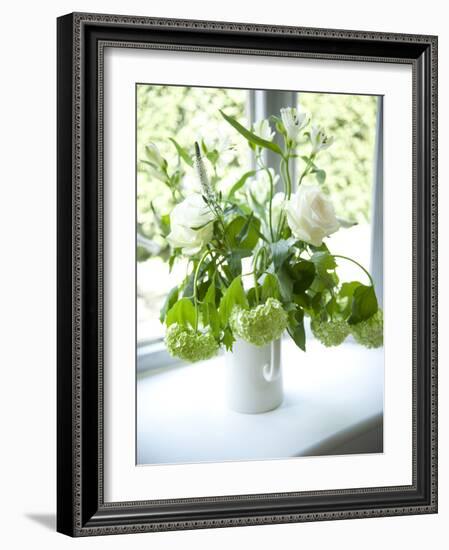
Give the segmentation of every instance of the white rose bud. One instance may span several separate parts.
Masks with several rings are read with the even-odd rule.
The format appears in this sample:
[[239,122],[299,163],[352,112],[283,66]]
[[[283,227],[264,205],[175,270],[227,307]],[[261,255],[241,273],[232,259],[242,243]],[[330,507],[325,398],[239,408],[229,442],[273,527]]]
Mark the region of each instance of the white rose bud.
[[323,238],[337,231],[340,226],[335,214],[334,208],[331,200],[322,193],[318,186],[306,185],[301,185],[296,193],[287,201],[286,208],[286,212],[288,224],[294,236],[299,239],[314,246],[322,246]]
[[212,239],[213,233],[213,226],[211,222],[214,218],[213,214],[205,203],[201,195],[197,193],[193,193],[187,197],[180,203],[175,206],[170,215],[171,230],[167,238],[172,247],[177,248],[181,248],[184,255],[189,256],[197,254]]

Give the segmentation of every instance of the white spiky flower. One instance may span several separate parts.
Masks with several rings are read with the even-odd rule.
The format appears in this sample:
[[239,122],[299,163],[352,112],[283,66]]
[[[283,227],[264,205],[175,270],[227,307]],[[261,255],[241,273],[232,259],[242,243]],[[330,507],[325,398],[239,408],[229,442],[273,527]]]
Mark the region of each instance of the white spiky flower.
[[199,146],[197,142],[195,142],[195,153],[194,164],[197,175],[201,188],[202,193],[208,200],[213,202],[215,199],[215,194],[210,183],[205,165],[203,160],[201,154]]

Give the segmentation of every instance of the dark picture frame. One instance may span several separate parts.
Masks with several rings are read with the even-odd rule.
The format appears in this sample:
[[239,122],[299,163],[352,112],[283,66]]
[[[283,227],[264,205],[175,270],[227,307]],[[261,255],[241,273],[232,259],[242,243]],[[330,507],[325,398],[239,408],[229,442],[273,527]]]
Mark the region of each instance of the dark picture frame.
[[[58,311],[58,402],[57,531],[72,536],[81,536],[339,519],[429,513],[437,513],[437,37],[432,36],[321,29],[94,14],[75,13],[60,17],[57,22],[58,38],[57,76],[58,86],[58,203],[58,280],[57,289]],[[169,50],[217,52],[258,55],[287,56],[372,62],[410,64],[413,71],[413,239],[413,390],[413,472],[411,485],[277,494],[259,494],[133,502],[103,502],[103,213],[102,134],[103,46],[112,43],[118,47],[162,47]]]

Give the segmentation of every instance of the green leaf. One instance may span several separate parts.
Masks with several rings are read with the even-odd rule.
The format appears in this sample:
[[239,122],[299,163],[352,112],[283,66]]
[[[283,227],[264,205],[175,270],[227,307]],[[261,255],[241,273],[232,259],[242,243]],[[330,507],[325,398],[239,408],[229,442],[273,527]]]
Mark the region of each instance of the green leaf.
[[199,301],[203,301],[207,291],[209,287],[209,282],[204,281],[197,284],[197,297]]
[[261,291],[261,298],[264,303],[269,297],[280,300],[280,292],[278,280],[275,275],[270,273],[266,273],[264,278]]
[[241,230],[236,237],[236,241],[239,243],[245,242],[246,238],[247,239],[253,218],[253,213],[252,211],[246,220],[244,225]]
[[222,326],[224,327],[228,324],[231,313],[234,306],[238,305],[245,309],[249,307],[247,298],[244,291],[241,280],[241,277],[237,277],[232,282],[225,292],[221,300],[219,308],[219,315]]
[[[331,288],[335,287],[338,283],[338,279],[334,271],[336,267],[336,263],[333,256],[326,252],[315,252],[311,258],[311,260],[314,264],[316,269],[316,277],[321,284],[326,288]],[[333,271],[330,274],[329,271]],[[314,287],[317,289],[319,287]]]
[[319,170],[314,171],[315,176],[319,184],[324,184],[326,177],[326,173],[324,170],[320,169],[317,169]]
[[265,140],[256,135],[244,127],[233,118],[227,115],[223,111],[219,110],[224,119],[232,126],[251,143],[258,146],[269,149],[274,152],[282,156],[283,154],[281,149],[276,143]]
[[378,304],[375,292],[373,286],[361,285],[354,290],[352,301],[352,313],[348,321],[349,324],[356,324],[369,318],[377,312],[378,308]]
[[191,273],[187,276],[183,283],[183,297],[191,297],[193,294],[193,287],[195,270],[193,269]]
[[291,253],[291,247],[294,243],[296,239],[282,239],[278,241],[271,244],[272,259],[275,271],[278,271]]
[[338,310],[338,305],[337,301],[335,297],[333,297],[326,303],[325,308],[327,313],[332,317]]
[[337,220],[342,228],[349,228],[359,224],[355,221],[351,221],[347,220],[337,217]]
[[258,305],[256,299],[255,290],[254,286],[247,291],[247,297],[249,305],[250,308],[254,307]]
[[169,273],[171,273],[176,259],[176,250],[175,253],[174,253],[169,257],[168,261]]
[[203,323],[204,327],[209,326],[214,336],[218,338],[220,334],[220,321],[216,305],[216,293],[215,282],[216,281],[212,280],[204,297],[202,305],[202,309]]
[[363,286],[360,282],[356,281],[351,281],[353,282],[346,282],[341,285],[341,288],[339,294],[341,298],[352,298],[354,292],[359,286]]
[[251,215],[249,217],[239,216],[234,219],[226,228],[226,236],[231,247],[235,249],[252,250],[256,245],[259,239],[260,221]]
[[191,167],[193,167],[193,160],[189,154],[188,154],[187,150],[180,145],[179,144],[175,139],[171,138],[169,138],[169,139],[174,145],[176,149],[179,156]]
[[190,324],[193,329],[195,326],[195,309],[190,299],[186,298],[182,298],[182,299],[176,302],[168,312],[166,316],[166,325],[169,326],[172,324],[176,323],[183,326]]
[[302,351],[306,351],[306,338],[304,324],[304,312],[300,309],[290,312],[289,317],[288,331],[291,337],[295,343]]
[[290,303],[292,299],[293,289],[293,281],[290,276],[287,269],[283,265],[276,274],[279,283],[279,287],[282,299],[285,303]]
[[232,199],[236,192],[243,187],[248,178],[253,177],[257,172],[257,170],[253,170],[246,172],[231,188],[228,194],[228,199]]
[[234,250],[229,254],[227,256],[227,261],[232,279],[241,275],[242,273],[242,258],[247,257],[251,255],[250,251],[244,251]]
[[294,282],[294,290],[295,294],[301,294],[305,292],[311,285],[316,275],[316,271],[314,263],[310,261],[301,259],[294,264],[289,266],[289,271]]
[[137,262],[141,262],[145,261],[151,257],[151,253],[144,247],[138,245],[136,248],[136,260]]
[[[153,202],[150,202],[150,208],[160,231],[163,236],[167,236],[170,231],[170,216],[167,214],[161,216],[155,207]],[[142,232],[141,224],[139,224],[139,228]]]
[[219,154],[217,150],[212,150],[214,151],[209,151],[206,153],[206,157],[210,162],[213,165],[215,165],[219,158]]
[[315,314],[319,314],[322,308],[321,305],[322,293],[318,291],[311,299],[311,306]]
[[232,346],[235,341],[235,339],[232,332],[229,328],[225,328],[223,334],[222,342],[228,352],[232,350]]
[[292,298],[294,303],[306,310],[310,310],[311,308],[311,298],[308,294],[304,293],[302,294],[294,294]]
[[319,246],[317,247],[310,244],[308,246],[312,252],[312,253],[319,252],[328,252],[329,254],[329,250],[326,244],[324,242]]
[[342,284],[339,293],[339,297],[346,305],[343,310],[343,315],[346,319],[346,317],[350,316],[352,309],[352,298],[355,291],[362,284],[356,280],[351,282],[346,282]]
[[174,286],[169,292],[160,311],[160,316],[159,318],[161,323],[164,323],[168,310],[170,310],[176,302],[178,299],[179,292],[177,286]]
[[167,214],[160,216],[160,224],[164,234],[168,234],[170,231],[170,227],[171,223],[170,220],[170,216]]
[[318,271],[324,270],[328,270],[333,269],[337,267],[334,257],[326,251],[322,251],[318,252],[315,252],[312,257],[311,260],[315,265]]

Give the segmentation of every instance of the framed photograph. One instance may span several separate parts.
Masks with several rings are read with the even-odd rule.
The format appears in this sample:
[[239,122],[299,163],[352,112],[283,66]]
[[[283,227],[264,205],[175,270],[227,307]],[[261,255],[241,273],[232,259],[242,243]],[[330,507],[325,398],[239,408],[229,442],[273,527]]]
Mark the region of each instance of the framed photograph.
[[428,513],[437,512],[437,37],[428,36],[76,13],[58,18],[58,532],[80,536]]

